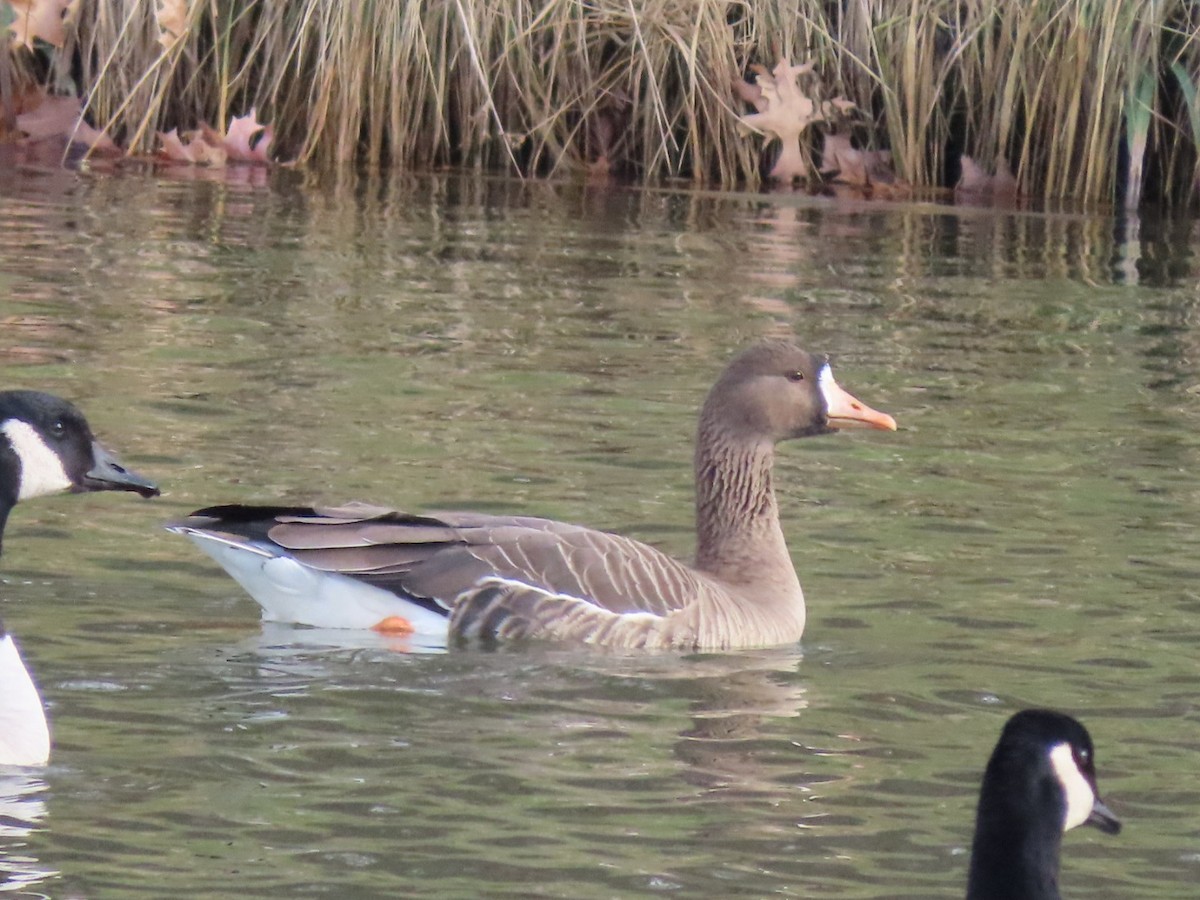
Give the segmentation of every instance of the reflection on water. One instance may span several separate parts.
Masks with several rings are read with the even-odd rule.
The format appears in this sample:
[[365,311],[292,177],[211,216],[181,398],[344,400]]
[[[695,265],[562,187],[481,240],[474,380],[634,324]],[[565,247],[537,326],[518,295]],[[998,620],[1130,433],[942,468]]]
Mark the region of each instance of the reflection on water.
[[28,771],[12,769],[0,772],[0,891],[25,893],[59,873],[42,865],[33,853],[29,836],[38,829],[47,812],[46,804],[43,795],[47,788],[46,782]]
[[[1021,705],[1055,705],[1077,714],[1094,734],[1105,798],[1129,825],[1117,840],[1073,831],[1064,841],[1067,896],[1171,898],[1195,894],[1193,769],[1200,728],[1195,710],[1200,366],[1191,222],[1118,221],[1095,215],[836,204],[788,194],[744,196],[447,177],[329,182],[281,171],[267,181],[182,183],[152,172],[74,174],[26,167],[0,172],[0,361],[9,384],[53,390],[79,401],[102,437],[168,491],[155,503],[94,494],[21,504],[9,525],[0,598],[51,706],[55,762],[12,789],[16,832],[0,833],[0,862],[17,889],[59,896],[641,896],[961,897],[977,780],[1003,720]],[[260,624],[256,605],[161,523],[209,502],[369,500],[412,508],[465,507],[545,515],[624,531],[683,557],[691,551],[691,439],[698,402],[730,353],[754,336],[779,331],[833,354],[841,382],[897,415],[902,431],[879,441],[842,434],[781,448],[776,475],[784,524],[811,609],[803,647],[726,654],[632,657],[538,644],[432,653],[378,636]]]

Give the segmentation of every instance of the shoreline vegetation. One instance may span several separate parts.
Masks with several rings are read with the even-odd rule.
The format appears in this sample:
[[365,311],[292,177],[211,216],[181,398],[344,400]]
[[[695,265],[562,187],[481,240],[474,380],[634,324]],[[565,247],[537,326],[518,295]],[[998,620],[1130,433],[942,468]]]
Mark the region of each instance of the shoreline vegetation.
[[0,57],[0,140],[44,140],[54,127],[37,125],[39,107],[54,107],[66,133],[98,154],[156,158],[183,164],[290,161],[318,168],[347,163],[411,170],[451,167],[543,177],[571,173],[652,183],[677,178],[710,188],[756,187],[770,180],[820,190],[839,183],[865,196],[891,197],[952,188],[987,199],[1122,206],[1193,206],[1200,172],[1200,4],[1193,0],[1098,2],[1094,0],[832,0],[426,0],[243,2],[209,0],[3,0],[0,23],[13,38]]

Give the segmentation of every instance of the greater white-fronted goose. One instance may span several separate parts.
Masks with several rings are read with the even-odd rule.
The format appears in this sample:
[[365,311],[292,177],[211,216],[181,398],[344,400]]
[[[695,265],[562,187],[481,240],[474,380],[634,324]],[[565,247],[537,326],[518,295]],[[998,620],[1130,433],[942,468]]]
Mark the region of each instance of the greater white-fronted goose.
[[[96,442],[86,420],[74,406],[58,397],[35,391],[16,390],[0,392],[0,541],[10,512],[18,502],[47,494],[109,490],[133,491],[147,497],[158,495],[157,486],[122,466]],[[49,759],[50,737],[41,698],[13,639],[0,622],[0,765],[42,765]]]
[[217,561],[262,605],[265,618],[324,627],[357,627],[441,637],[547,638],[625,648],[723,648],[795,642],[806,624],[804,598],[781,530],[771,475],[776,442],[822,434],[853,426],[895,430],[893,417],[867,407],[836,384],[826,358],[810,354],[791,343],[775,340],[753,345],[731,361],[710,392],[700,414],[695,453],[697,553],[691,567],[631,538],[552,520],[462,512],[412,514],[357,502],[332,509],[233,505],[205,508],[168,528],[186,536]]
[[1122,824],[1099,797],[1094,766],[1094,749],[1089,733],[1076,719],[1058,712],[1034,709],[1021,711],[1008,719],[985,770],[979,799],[968,881],[967,900],[1059,900],[1060,847],[1064,832],[1084,823],[1110,834],[1118,833]]

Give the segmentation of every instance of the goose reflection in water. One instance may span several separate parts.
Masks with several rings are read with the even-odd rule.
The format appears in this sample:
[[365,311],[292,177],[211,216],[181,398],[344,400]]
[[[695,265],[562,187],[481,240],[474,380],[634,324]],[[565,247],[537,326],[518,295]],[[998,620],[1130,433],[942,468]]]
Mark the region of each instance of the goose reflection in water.
[[[509,708],[497,714],[506,730],[520,714],[512,706],[530,705],[533,717],[519,726],[530,735],[542,731],[550,744],[568,733],[618,730],[631,710],[640,724],[663,730],[655,746],[671,748],[670,755],[685,766],[678,776],[702,793],[728,791],[780,793],[778,761],[762,762],[762,741],[778,742],[781,752],[795,745],[786,735],[798,729],[778,723],[799,716],[806,707],[808,686],[800,674],[803,654],[799,646],[703,654],[631,654],[542,643],[446,655],[445,644],[422,645],[411,636],[386,636],[367,630],[325,629],[264,622],[259,634],[239,642],[226,659],[250,666],[261,676],[238,694],[257,703],[271,694],[280,716],[288,716],[282,699],[325,689],[351,678],[394,684],[402,692],[429,692],[483,703],[479,716],[469,720],[472,746],[481,746],[492,722],[487,701],[501,699]],[[421,726],[400,714],[396,725],[407,731]],[[610,702],[614,693],[635,697],[633,704]],[[404,665],[404,675],[387,663],[393,652]],[[663,713],[686,703],[685,719]],[[422,664],[431,654],[446,663]],[[548,721],[542,718],[550,707],[560,707]]]
[[54,870],[47,868],[32,854],[28,839],[31,834],[40,829],[40,824],[47,814],[47,806],[41,795],[47,790],[47,783],[39,777],[14,770],[0,773],[0,892],[20,891],[25,897],[36,895],[23,893],[60,874]]

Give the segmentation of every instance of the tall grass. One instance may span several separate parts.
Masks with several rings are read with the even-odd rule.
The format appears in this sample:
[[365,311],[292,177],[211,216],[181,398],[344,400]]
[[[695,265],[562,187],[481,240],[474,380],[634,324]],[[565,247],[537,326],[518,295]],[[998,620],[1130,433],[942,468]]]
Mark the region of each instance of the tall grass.
[[292,0],[276,3],[192,0],[186,34],[164,51],[150,0],[82,0],[75,39],[58,56],[80,79],[92,118],[132,151],[152,151],[155,132],[208,121],[219,126],[256,106],[261,120],[274,122],[280,156],[317,164],[350,161],[418,168],[454,165],[542,174],[581,169],[601,156],[608,166],[648,180],[677,177],[721,185],[754,184],[763,168],[761,139],[738,126],[747,111],[729,87],[755,64],[812,59],[826,88],[855,100],[863,116],[855,130],[859,143],[891,150],[898,178],[920,187],[952,184],[958,154],[968,153],[987,168],[1008,165],[1027,196],[1138,203],[1145,185],[1150,199],[1193,199],[1200,137],[1200,5],[1191,0],[675,0]]

